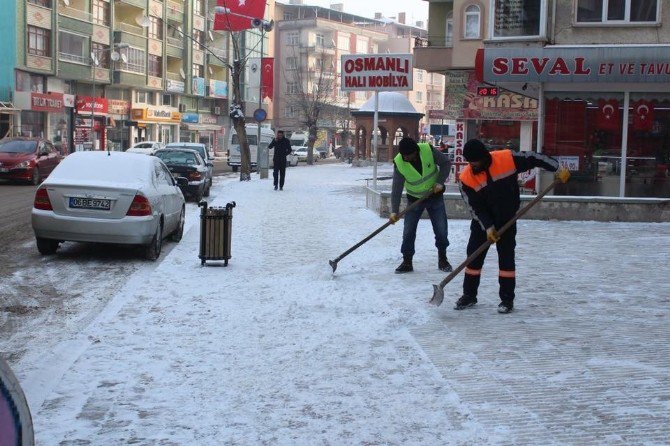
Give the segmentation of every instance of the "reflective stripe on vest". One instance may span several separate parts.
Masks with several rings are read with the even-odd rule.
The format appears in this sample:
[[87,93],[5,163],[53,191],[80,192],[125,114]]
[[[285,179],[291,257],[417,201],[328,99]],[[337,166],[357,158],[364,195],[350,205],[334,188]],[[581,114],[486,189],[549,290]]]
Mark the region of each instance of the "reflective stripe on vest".
[[419,173],[410,162],[405,162],[402,158],[402,156],[399,152],[394,158],[394,162],[398,170],[405,179],[405,188],[408,194],[417,197],[421,197],[433,187],[437,180],[438,174],[438,170],[435,164],[434,159],[430,145],[426,143],[419,143],[419,153],[422,166],[422,174]]
[[[511,150],[501,150],[490,152],[492,162],[488,169],[493,182],[508,177],[517,173],[516,168]],[[460,181],[477,192],[487,185],[487,176],[486,171],[474,174],[470,165],[467,165],[460,174]]]

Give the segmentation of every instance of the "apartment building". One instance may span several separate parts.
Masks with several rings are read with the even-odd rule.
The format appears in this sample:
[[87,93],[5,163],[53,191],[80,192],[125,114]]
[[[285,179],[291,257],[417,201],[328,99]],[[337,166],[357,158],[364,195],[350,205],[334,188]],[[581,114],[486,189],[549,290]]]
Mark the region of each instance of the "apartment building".
[[[215,150],[222,150],[228,125],[230,33],[212,31],[214,0],[6,0],[0,12],[0,22],[6,31],[5,56],[0,66],[0,127],[4,134],[48,137],[65,153],[77,150],[102,149],[123,150],[139,140],[176,141],[203,141]],[[261,31],[252,30],[243,33],[241,51],[245,51],[244,43],[260,39]]]
[[534,0],[483,2],[472,0],[429,2],[429,46],[417,50],[418,66],[446,73],[445,113],[459,120],[463,138],[480,137],[493,148],[504,146],[540,151],[556,157],[573,172],[572,181],[556,192],[571,195],[638,197],[669,197],[668,164],[670,144],[670,95],[670,8],[660,0]]

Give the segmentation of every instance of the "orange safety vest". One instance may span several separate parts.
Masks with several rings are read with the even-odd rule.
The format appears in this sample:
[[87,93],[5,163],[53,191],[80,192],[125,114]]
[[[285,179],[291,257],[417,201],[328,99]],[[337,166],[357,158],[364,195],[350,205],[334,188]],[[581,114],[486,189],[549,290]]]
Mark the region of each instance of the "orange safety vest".
[[[496,181],[517,174],[516,168],[511,150],[506,149],[490,152],[492,158],[492,162],[488,169],[493,181]],[[471,166],[467,165],[460,174],[460,181],[465,185],[477,191],[479,191],[487,185],[487,176],[486,171],[475,174],[472,170]]]

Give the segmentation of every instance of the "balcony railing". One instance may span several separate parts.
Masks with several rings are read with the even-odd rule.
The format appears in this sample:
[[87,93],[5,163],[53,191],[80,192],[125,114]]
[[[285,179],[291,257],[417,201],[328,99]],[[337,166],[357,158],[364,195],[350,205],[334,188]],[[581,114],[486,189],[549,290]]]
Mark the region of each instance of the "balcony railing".
[[166,41],[168,45],[174,46],[179,48],[183,48],[183,39],[179,38],[171,37],[166,37]]
[[63,5],[59,5],[58,12],[61,15],[73,18],[91,23],[93,22],[93,16],[89,12],[81,10],[71,7]]
[[184,80],[179,73],[175,73],[171,72],[168,71],[166,74],[166,78],[172,80],[177,81],[181,81],[183,82]]
[[174,12],[183,13],[184,9],[184,7],[182,3],[172,2],[174,1],[168,1],[167,4],[168,11]]
[[145,33],[143,28],[139,26],[132,25],[121,21],[122,20],[117,20],[115,24],[115,28],[121,31],[126,32],[140,36],[144,37]]

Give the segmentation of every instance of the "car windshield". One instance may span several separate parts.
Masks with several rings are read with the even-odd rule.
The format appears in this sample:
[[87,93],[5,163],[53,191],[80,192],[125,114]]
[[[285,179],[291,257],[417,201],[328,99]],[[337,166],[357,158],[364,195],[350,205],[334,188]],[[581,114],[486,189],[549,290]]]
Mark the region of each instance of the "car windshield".
[[171,165],[198,165],[198,159],[194,153],[175,151],[160,151],[155,154],[166,164]]
[[0,141],[0,153],[33,153],[36,149],[37,141],[14,140],[12,141]]
[[170,144],[169,148],[179,148],[193,150],[197,151],[203,159],[204,161],[208,158],[205,152],[205,148],[202,146],[188,145],[184,145]]
[[[249,145],[256,145],[257,139],[257,135],[255,135],[247,134],[247,140]],[[237,134],[233,134],[232,137],[232,144],[236,144],[239,145],[239,140]]]
[[153,143],[139,143],[134,146],[134,148],[151,148],[153,147]]

